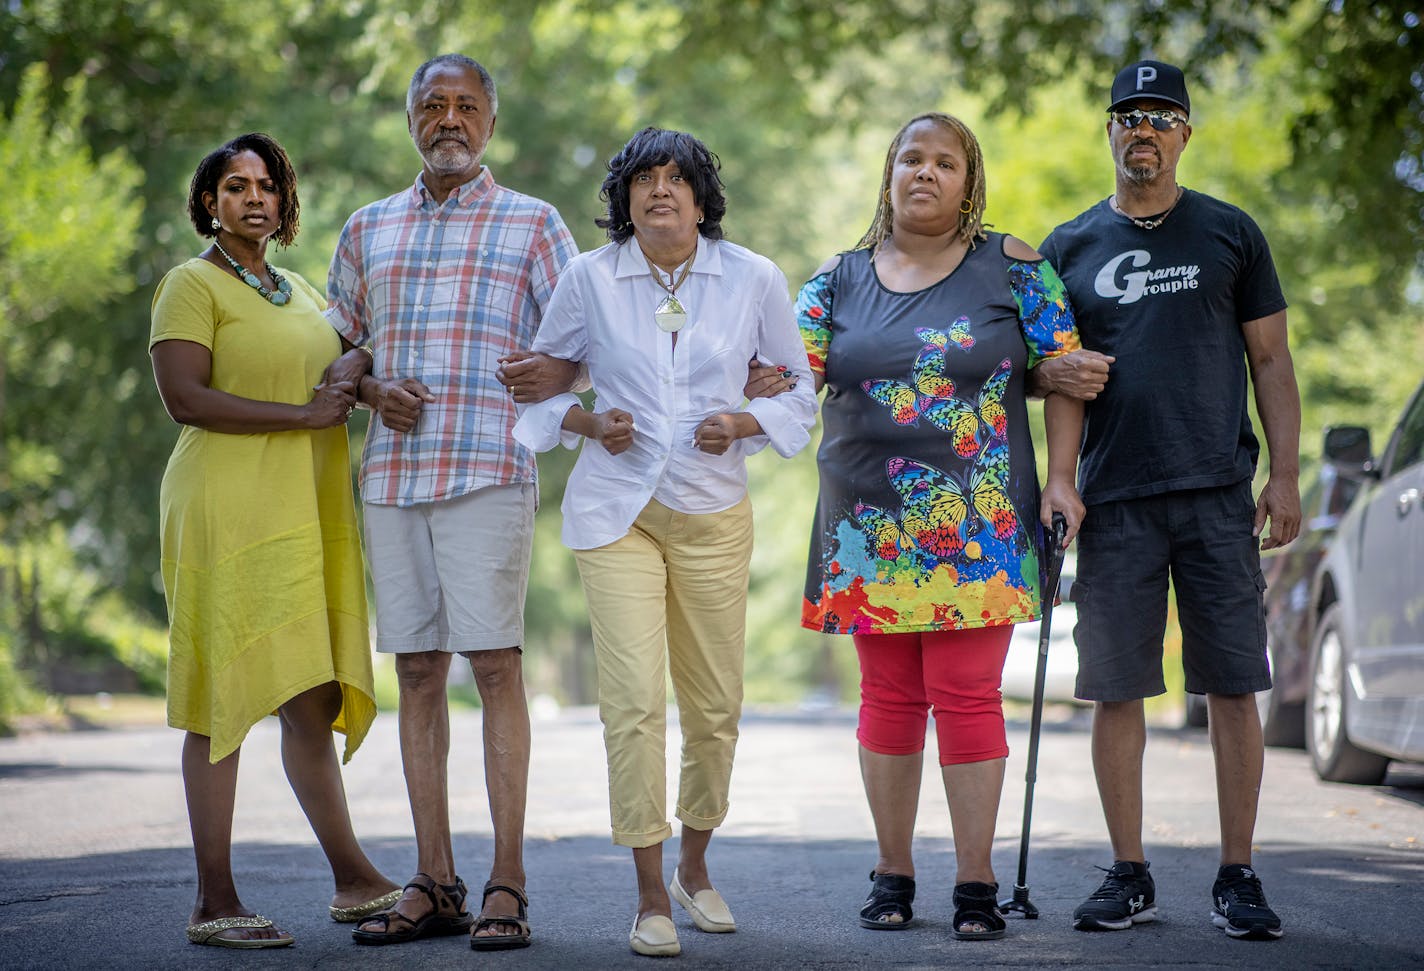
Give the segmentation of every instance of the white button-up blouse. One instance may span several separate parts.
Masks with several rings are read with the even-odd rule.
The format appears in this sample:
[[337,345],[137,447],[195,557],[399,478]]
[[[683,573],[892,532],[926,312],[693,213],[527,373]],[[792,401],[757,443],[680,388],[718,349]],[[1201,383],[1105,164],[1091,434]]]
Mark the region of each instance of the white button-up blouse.
[[[716,513],[737,504],[746,493],[745,457],[769,445],[786,458],[807,445],[816,410],[814,385],[783,274],[771,261],[740,246],[700,237],[691,271],[676,292],[689,317],[676,337],[657,328],[653,311],[667,294],[655,281],[638,243],[611,244],[573,258],[563,269],[532,348],[562,359],[586,362],[597,399],[593,410],[623,409],[634,418],[633,446],[615,457],[594,440],[585,444],[567,483],[563,505],[562,541],[573,550],[604,546],[624,536],[651,497],[682,513]],[[532,450],[546,451],[561,443],[572,449],[583,437],[560,429],[564,415],[580,401],[570,392],[522,408],[513,436]],[[694,449],[694,430],[708,416],[739,411],[752,413],[766,434],[738,440],[721,456]],[[754,356],[766,363],[786,364],[800,379],[796,388],[772,398],[743,399],[749,360]]]

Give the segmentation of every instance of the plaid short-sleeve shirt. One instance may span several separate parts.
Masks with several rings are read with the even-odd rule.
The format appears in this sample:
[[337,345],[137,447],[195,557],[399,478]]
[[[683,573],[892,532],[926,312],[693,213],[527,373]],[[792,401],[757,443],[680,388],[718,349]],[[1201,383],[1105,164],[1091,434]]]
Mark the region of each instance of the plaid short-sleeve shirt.
[[443,201],[434,200],[419,177],[412,188],[362,208],[351,217],[340,236],[329,274],[327,317],[334,328],[352,344],[370,343],[374,356],[373,373],[383,378],[417,378],[432,391],[414,431],[399,434],[373,419],[367,434],[359,476],[363,502],[403,506],[458,497],[486,486],[536,480],[534,456],[510,436],[516,413],[508,394],[494,376],[500,356],[530,347],[561,268],[576,252],[576,245],[556,210],[548,204],[497,185],[486,167]]

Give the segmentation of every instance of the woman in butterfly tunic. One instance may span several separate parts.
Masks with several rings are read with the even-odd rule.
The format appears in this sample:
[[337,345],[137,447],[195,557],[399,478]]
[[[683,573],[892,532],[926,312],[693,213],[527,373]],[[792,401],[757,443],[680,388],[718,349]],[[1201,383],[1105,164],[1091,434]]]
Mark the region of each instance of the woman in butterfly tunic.
[[1039,617],[1043,531],[1039,525],[1060,510],[1075,535],[1083,511],[1074,486],[1082,403],[1054,394],[1045,403],[1049,442],[1049,481],[1039,493],[1023,381],[1028,366],[1080,346],[1070,309],[1053,269],[1025,243],[982,228],[985,190],[982,156],[974,134],[959,120],[936,112],[911,119],[890,144],[875,221],[856,249],[833,258],[802,288],[795,308],[818,388],[826,386],[818,504],[801,623],[822,632],[853,635],[861,667],[860,751],[863,778],[880,849],[860,924],[877,929],[901,929],[910,924],[915,883],[911,850],[928,711],[933,710],[957,856],[954,932],[961,939],[1002,937],[1004,928],[990,856],[1007,748],[999,688],[1012,625]]
[[[629,939],[634,952],[655,957],[680,953],[669,897],[676,899],[703,932],[733,932],[736,921],[709,877],[705,850],[725,816],[741,706],[746,600],[753,530],[744,459],[767,445],[786,457],[808,444],[816,403],[784,276],[771,261],[721,238],[725,205],[715,156],[689,134],[650,128],[637,133],[611,162],[603,187],[610,244],[572,259],[561,276],[532,349],[586,363],[598,400],[592,413],[568,393],[525,408],[514,437],[537,451],[586,439],[564,493],[562,537],[575,555],[589,607],[597,663],[599,703],[608,757],[613,841],[632,850],[638,882],[638,907]],[[684,740],[676,812],[682,826],[678,863],[669,886],[663,883],[662,843],[672,835],[666,806],[665,681],[670,670]],[[784,361],[798,378],[789,391],[742,404],[750,357]]]

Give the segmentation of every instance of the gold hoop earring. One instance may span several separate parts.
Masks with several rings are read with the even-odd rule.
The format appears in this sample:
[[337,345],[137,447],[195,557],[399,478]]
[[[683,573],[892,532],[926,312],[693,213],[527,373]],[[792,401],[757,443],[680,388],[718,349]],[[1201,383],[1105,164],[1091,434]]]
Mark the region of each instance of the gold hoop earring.
[[886,187],[883,192],[883,201],[887,206],[891,204],[890,190],[889,187]]
[[962,214],[968,215],[974,211],[974,205],[973,201],[969,199],[965,199],[960,206],[959,211]]

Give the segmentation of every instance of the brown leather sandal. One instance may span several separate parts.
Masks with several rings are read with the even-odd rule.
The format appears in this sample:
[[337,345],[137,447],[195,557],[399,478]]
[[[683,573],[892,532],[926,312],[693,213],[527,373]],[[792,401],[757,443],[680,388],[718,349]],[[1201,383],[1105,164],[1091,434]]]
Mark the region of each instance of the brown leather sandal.
[[[484,887],[482,905],[492,893],[503,892],[513,896],[518,902],[517,916],[495,915],[479,917],[471,931],[470,945],[473,950],[501,950],[527,947],[530,943],[531,932],[527,917],[528,899],[522,889],[490,881]],[[511,924],[519,929],[516,933],[479,935],[481,929]]]
[[[423,872],[415,875],[403,890],[415,889],[421,891],[431,903],[431,911],[415,921],[392,908],[364,918],[351,934],[357,944],[376,945],[409,942],[423,937],[464,933],[474,922],[474,916],[464,909],[468,890],[458,875],[453,885],[442,885]],[[377,922],[382,926],[379,931],[361,929]]]

